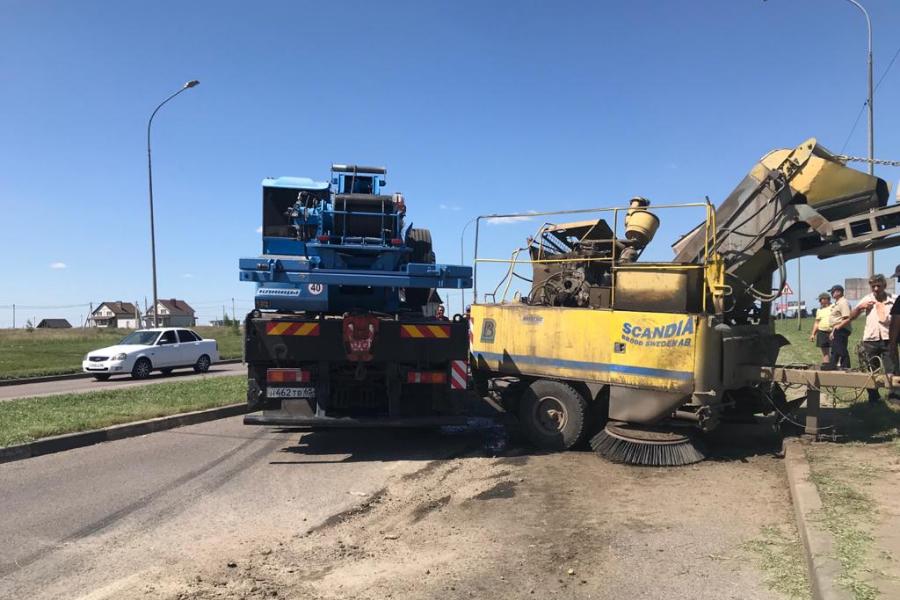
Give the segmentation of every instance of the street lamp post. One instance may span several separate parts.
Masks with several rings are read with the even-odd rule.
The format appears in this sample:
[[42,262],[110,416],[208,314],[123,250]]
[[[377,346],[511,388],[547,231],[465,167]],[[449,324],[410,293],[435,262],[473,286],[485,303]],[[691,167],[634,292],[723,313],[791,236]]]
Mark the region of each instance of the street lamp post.
[[148,120],[147,133],[148,180],[149,188],[149,198],[152,264],[152,278],[153,296],[154,326],[158,326],[158,307],[157,284],[155,240],[155,230],[153,196],[152,169],[151,148],[151,127],[153,119],[159,110],[167,103],[182,92],[199,84],[199,80],[191,80],[186,83],[177,91],[169,96],[156,107]]
[[[464,255],[464,238],[466,231],[471,224],[477,220],[477,217],[474,217],[467,222],[464,226],[461,233],[460,238],[460,263],[462,266],[465,262]],[[461,302],[461,312],[465,313],[465,294],[464,289],[460,288]]]
[[[873,81],[873,49],[872,28],[870,16],[864,7],[856,0],[847,0],[862,12],[866,20],[868,36],[868,49],[867,60],[868,82],[867,107],[868,109],[868,171],[870,175],[874,175],[874,111],[873,98],[874,94]],[[875,269],[875,255],[874,251],[870,251],[868,255],[868,276],[873,277]]]

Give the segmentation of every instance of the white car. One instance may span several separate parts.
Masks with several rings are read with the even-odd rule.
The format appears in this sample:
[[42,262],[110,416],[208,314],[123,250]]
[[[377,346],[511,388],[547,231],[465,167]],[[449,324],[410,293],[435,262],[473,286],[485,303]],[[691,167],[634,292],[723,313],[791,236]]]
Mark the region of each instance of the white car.
[[211,364],[219,360],[218,346],[215,340],[203,338],[191,330],[183,328],[155,328],[136,331],[127,336],[117,345],[92,351],[85,356],[82,366],[84,372],[91,373],[96,380],[104,381],[117,374],[130,374],[135,379],[143,379],[149,376],[152,371],[158,370],[167,375],[177,368],[192,368],[199,373],[207,372]]

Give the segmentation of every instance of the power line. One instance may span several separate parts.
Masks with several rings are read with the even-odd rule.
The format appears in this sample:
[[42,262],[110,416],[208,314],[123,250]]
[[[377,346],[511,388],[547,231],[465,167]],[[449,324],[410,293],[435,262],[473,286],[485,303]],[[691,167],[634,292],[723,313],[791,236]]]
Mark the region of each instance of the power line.
[[900,47],[898,47],[889,64],[885,71],[879,79],[875,86],[876,91],[890,70],[896,60],[900,54]]
[[[853,135],[861,117],[868,104],[868,98],[863,104],[858,113],[851,129],[839,153],[842,154]],[[873,95],[878,89],[878,88],[889,72],[894,63],[900,54],[900,48],[899,46],[885,70],[874,87]]]
[[0,305],[0,308],[7,309],[11,309],[14,305],[16,309],[60,309],[79,308],[88,307],[90,303],[81,303],[83,304],[61,305],[23,305],[19,304],[11,305]]
[[863,105],[860,109],[857,115],[852,127],[839,152],[839,154],[843,154],[847,146],[855,131],[861,117],[868,103],[867,99]]

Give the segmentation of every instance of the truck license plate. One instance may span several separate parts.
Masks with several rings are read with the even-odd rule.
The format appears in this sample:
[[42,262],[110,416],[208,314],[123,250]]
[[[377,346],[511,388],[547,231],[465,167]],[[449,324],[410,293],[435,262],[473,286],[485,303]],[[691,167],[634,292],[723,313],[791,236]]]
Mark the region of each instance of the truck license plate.
[[304,387],[267,387],[267,398],[287,398],[314,399],[316,396],[315,386],[308,386]]

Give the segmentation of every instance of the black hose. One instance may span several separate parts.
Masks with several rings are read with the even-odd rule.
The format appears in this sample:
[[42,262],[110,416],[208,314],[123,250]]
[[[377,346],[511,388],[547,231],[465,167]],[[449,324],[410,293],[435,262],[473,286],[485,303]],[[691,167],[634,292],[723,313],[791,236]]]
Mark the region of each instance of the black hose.
[[773,248],[773,254],[775,258],[778,269],[780,281],[778,286],[777,291],[768,293],[761,292],[752,285],[748,285],[748,292],[755,298],[763,302],[772,302],[781,296],[787,279],[786,266],[780,248]]

